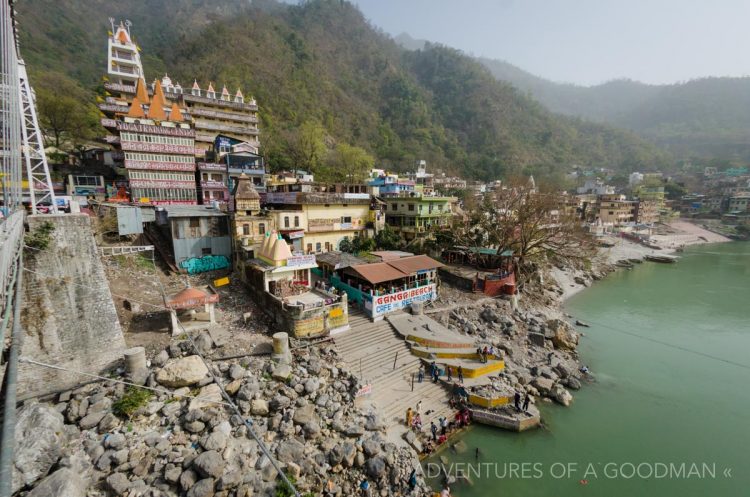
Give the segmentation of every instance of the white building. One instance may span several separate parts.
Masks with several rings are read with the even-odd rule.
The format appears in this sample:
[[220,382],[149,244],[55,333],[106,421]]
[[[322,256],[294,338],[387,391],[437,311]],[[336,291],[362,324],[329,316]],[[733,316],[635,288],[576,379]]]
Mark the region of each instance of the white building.
[[110,83],[135,87],[138,80],[144,77],[143,70],[137,45],[132,41],[130,33],[130,21],[121,22],[116,29],[114,25],[114,19],[110,18],[110,21],[112,30],[108,39],[108,47],[107,74]]
[[629,179],[629,185],[632,186],[636,185],[642,182],[643,182],[644,176],[642,173],[636,172],[634,172],[630,174]]

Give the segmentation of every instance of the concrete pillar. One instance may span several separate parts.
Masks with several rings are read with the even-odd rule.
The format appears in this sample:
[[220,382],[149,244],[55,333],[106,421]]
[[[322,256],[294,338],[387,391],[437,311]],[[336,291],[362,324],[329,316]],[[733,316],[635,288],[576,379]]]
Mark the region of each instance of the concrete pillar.
[[291,353],[289,347],[289,335],[285,332],[278,332],[273,335],[273,348],[272,361],[282,364],[291,364]]
[[172,334],[173,337],[181,334],[181,329],[178,321],[177,314],[175,310],[171,310],[170,313],[171,324]]
[[125,350],[124,354],[126,370],[129,374],[139,370],[144,369],[147,367],[144,347],[134,347]]
[[209,322],[213,324],[214,323],[216,322],[215,317],[215,305],[212,303],[208,305]]

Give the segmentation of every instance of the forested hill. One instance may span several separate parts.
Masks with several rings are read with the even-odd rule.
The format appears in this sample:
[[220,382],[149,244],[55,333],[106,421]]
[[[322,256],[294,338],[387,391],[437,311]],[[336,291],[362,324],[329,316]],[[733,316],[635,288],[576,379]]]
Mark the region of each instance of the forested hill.
[[509,83],[536,99],[551,111],[601,122],[629,129],[671,150],[676,158],[704,157],[750,161],[750,99],[750,78],[705,78],[672,85],[649,85],[629,80],[617,80],[589,87],[553,82],[533,75],[507,62],[488,59],[479,59],[498,80]]
[[481,63],[453,49],[430,44],[420,51],[407,51],[372,26],[353,5],[341,0],[313,0],[297,5],[280,4],[270,0],[256,0],[251,3],[238,0],[134,0],[122,3],[109,0],[27,0],[18,3],[23,53],[34,74],[52,70],[73,79],[91,93],[99,90],[106,63],[107,17],[131,19],[133,35],[141,47],[147,78],[161,77],[165,72],[186,86],[196,79],[204,85],[209,81],[256,96],[261,109],[263,151],[273,168],[299,165],[300,129],[321,129],[328,149],[343,143],[364,147],[382,166],[400,169],[412,167],[414,159],[427,159],[429,166],[484,179],[526,171],[561,174],[571,165],[649,170],[668,164],[672,159],[658,148],[626,131],[554,114],[507,83],[497,81]]

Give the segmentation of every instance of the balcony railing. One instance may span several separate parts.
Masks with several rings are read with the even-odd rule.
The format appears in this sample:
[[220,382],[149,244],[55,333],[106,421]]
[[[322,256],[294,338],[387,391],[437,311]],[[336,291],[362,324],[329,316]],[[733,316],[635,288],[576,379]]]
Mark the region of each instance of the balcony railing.
[[105,112],[127,113],[129,111],[129,107],[125,105],[120,105],[105,103],[101,103],[97,105],[99,109]]
[[228,190],[228,189],[227,185],[220,181],[205,181],[201,180],[200,182],[201,188],[206,189],[213,189]]
[[130,179],[129,182],[131,188],[153,188],[176,189],[196,190],[195,182],[191,181],[163,180]]
[[230,132],[240,134],[255,135],[259,135],[259,129],[252,127],[238,126],[234,126],[226,124],[202,121],[199,121],[194,124],[197,129],[221,131]]
[[223,172],[226,171],[226,167],[224,164],[216,163],[198,162],[197,165],[198,169],[204,171],[219,171]]
[[244,103],[229,101],[224,101],[218,98],[208,98],[206,97],[193,95],[189,93],[184,93],[184,100],[187,102],[201,103],[209,105],[215,105],[223,107],[244,110],[250,110],[257,111],[258,107],[256,104]]
[[254,116],[244,114],[240,114],[197,108],[192,108],[191,113],[195,116],[223,119],[241,122],[254,123],[258,123],[258,118]]
[[123,141],[121,145],[121,149],[128,151],[154,152],[159,153],[168,153],[190,155],[195,155],[196,151],[195,147],[183,145],[177,145],[154,143],[148,143],[127,141]]
[[149,170],[168,171],[195,171],[195,165],[191,163],[163,162],[155,161],[141,161],[126,159],[125,162],[125,167],[128,169]]

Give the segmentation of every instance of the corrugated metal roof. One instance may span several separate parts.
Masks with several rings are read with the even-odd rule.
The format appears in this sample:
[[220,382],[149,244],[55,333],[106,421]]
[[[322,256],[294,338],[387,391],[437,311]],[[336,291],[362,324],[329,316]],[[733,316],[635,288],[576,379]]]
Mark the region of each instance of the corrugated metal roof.
[[213,208],[209,206],[189,205],[166,205],[158,207],[165,209],[169,218],[182,217],[215,217],[226,216],[225,212]]
[[373,284],[376,284],[408,277],[409,275],[402,272],[388,264],[389,263],[382,263],[364,264],[350,267],[349,269],[353,271],[363,279]]
[[414,254],[410,252],[400,251],[395,250],[391,251],[373,251],[369,253],[372,255],[378,257],[383,261],[386,261],[399,258],[413,256]]
[[389,265],[393,267],[402,273],[411,274],[423,271],[435,269],[444,266],[443,264],[425,255],[416,255],[418,256],[406,257],[386,262]]

